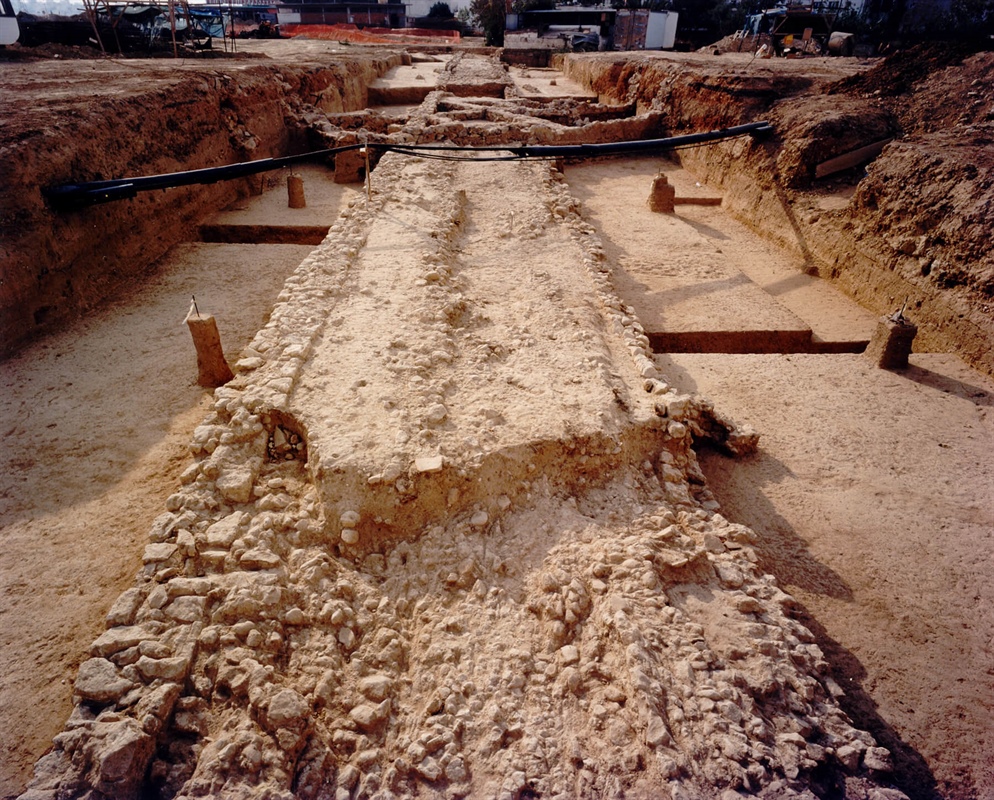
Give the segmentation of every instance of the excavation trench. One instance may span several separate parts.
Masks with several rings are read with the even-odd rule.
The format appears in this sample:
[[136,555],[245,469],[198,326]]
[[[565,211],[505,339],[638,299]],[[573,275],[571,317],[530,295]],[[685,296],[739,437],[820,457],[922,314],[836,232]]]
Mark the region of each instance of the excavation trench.
[[[306,797],[447,791],[465,796],[649,796],[678,785],[709,795],[721,788],[864,792],[890,784],[889,746],[904,790],[936,782],[915,748],[942,749],[896,710],[887,687],[872,698],[838,688],[861,637],[838,625],[857,603],[881,602],[863,571],[828,551],[853,544],[806,526],[805,518],[863,506],[879,485],[892,453],[876,428],[843,425],[845,402],[864,391],[884,412],[910,390],[849,354],[863,347],[877,316],[854,306],[811,273],[821,268],[771,246],[728,217],[756,196],[742,182],[762,145],[745,143],[698,150],[676,161],[629,159],[591,163],[453,164],[390,154],[375,167],[368,199],[363,186],[335,181],[365,168],[357,163],[301,167],[307,208],[287,209],[283,173],[210,220],[200,210],[236,189],[180,190],[175,197],[127,202],[162,212],[186,198],[191,239],[174,253],[210,255],[217,302],[250,305],[224,293],[222,276],[236,264],[270,262],[252,301],[260,315],[225,343],[237,377],[198,409],[190,456],[182,455],[141,523],[149,531],[137,581],[113,575],[69,649],[85,660],[74,679],[73,735],[63,735],[38,770],[32,797],[93,785],[116,796],[244,796],[266,791]],[[255,152],[280,152],[285,143],[351,143],[362,136],[493,145],[639,139],[668,132],[673,113],[628,90],[590,95],[605,73],[507,72],[489,58],[395,55],[369,61],[355,87],[323,88],[328,114],[295,107],[299,125],[255,138]],[[917,500],[916,519],[956,518],[967,530],[982,530],[985,471],[966,468],[990,424],[975,415],[977,397],[994,397],[982,376],[923,353],[911,369],[932,420],[901,439],[953,442],[950,463],[924,459],[923,485],[963,474],[955,510]],[[739,469],[695,449],[706,440],[743,455],[756,438],[724,417],[724,397],[742,421],[761,420],[772,444]],[[881,542],[909,519],[887,503],[869,562],[919,585],[898,553]],[[937,621],[938,648],[915,648],[938,660],[955,652],[961,675],[972,677],[983,655],[953,643]],[[644,202],[659,171],[688,199],[671,214],[651,213]],[[782,410],[793,402],[810,411],[809,433],[792,451]],[[163,336],[158,362],[181,373],[189,342]],[[39,514],[28,505],[9,528],[15,557]],[[950,548],[929,581],[947,582],[968,550]],[[732,83],[734,100],[756,111],[772,95]],[[6,784],[16,794],[40,748],[37,737]],[[76,498],[66,496],[47,530],[69,532]],[[813,468],[826,471],[827,484],[806,485],[807,505],[791,497]],[[819,612],[805,626],[778,582]],[[784,487],[775,510],[740,496],[766,498],[771,479]],[[195,266],[174,295],[202,294]],[[869,637],[889,638],[872,613],[859,623]],[[886,660],[864,649],[872,677],[886,672]],[[82,213],[88,221],[117,219],[110,207]],[[65,705],[50,713],[50,738],[68,714]],[[125,775],[112,768],[123,751],[136,767]],[[136,487],[121,483],[122,520]],[[964,616],[954,597],[942,608],[953,621]],[[122,589],[101,635],[105,601]],[[975,715],[954,736],[976,736]],[[120,232],[117,252],[139,249]],[[170,258],[156,269],[163,280],[175,270]],[[148,425],[137,402],[132,426]]]

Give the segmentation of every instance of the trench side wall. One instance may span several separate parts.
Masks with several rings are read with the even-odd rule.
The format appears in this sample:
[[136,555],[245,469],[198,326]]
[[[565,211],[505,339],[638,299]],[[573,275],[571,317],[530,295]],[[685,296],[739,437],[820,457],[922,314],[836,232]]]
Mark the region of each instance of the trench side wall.
[[[664,136],[704,131],[769,119],[778,132],[766,141],[754,141],[747,137],[679,151],[678,162],[723,194],[723,208],[774,243],[793,253],[870,311],[890,315],[905,303],[919,329],[915,350],[955,353],[975,369],[994,377],[994,353],[989,344],[994,337],[994,322],[983,311],[985,299],[967,286],[950,292],[923,277],[917,260],[896,251],[884,237],[859,235],[864,226],[887,227],[886,213],[857,204],[835,220],[801,211],[791,182],[778,174],[777,155],[787,143],[797,148],[790,122],[790,108],[818,89],[813,79],[800,75],[720,77],[687,70],[686,66],[648,59],[563,57],[561,66],[567,76],[597,93],[603,103],[637,102],[640,113],[652,110],[663,113]],[[857,201],[869,179],[864,177],[856,193]],[[892,181],[892,194],[905,188]],[[876,214],[880,220],[861,219]]]
[[40,191],[45,186],[197,169],[301,152],[310,147],[297,121],[310,105],[332,113],[365,108],[368,84],[401,61],[399,53],[388,52],[321,67],[259,66],[223,71],[212,61],[210,69],[186,73],[165,88],[151,88],[146,95],[110,99],[80,113],[58,118],[6,150],[0,169],[0,185],[23,187],[18,192],[6,192],[0,230],[3,271],[0,283],[0,357],[12,354],[30,339],[84,315],[97,305],[140,284],[161,257],[178,242],[195,238],[199,221],[248,193],[246,179],[138,194],[135,198],[68,212],[56,212],[47,205]]

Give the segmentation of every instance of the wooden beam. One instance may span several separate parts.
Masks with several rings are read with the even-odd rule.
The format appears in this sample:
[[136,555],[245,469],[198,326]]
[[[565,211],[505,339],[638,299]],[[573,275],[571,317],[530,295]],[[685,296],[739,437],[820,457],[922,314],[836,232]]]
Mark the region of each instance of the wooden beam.
[[878,156],[886,145],[893,141],[893,138],[887,138],[825,161],[817,165],[815,169],[815,177],[820,178],[837,173],[869,161]]
[[685,197],[678,196],[674,198],[674,205],[682,205],[719,206],[722,204],[722,197],[708,197],[704,196],[696,197],[691,196]]

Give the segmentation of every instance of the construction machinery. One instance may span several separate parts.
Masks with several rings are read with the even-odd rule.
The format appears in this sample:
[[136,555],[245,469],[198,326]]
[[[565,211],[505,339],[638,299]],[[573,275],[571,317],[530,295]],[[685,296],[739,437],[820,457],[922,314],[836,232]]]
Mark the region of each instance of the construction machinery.
[[0,46],[4,46],[15,43],[18,39],[19,35],[19,29],[16,14],[12,5],[11,0],[0,0]]
[[835,33],[836,47],[830,47],[830,42],[833,38],[833,25],[844,4],[841,0],[789,0],[788,4],[769,9],[748,19],[742,34],[758,36],[768,35],[774,54],[783,57],[794,57],[805,54],[818,55],[829,53],[851,55],[851,43]]

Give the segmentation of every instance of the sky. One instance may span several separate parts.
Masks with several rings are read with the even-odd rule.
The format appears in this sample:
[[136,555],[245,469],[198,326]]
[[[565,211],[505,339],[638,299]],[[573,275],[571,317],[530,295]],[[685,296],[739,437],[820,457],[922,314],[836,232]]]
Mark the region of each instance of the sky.
[[15,11],[36,15],[49,14],[55,14],[63,16],[73,16],[82,12],[82,3],[78,0],[11,0]]

